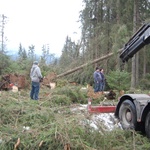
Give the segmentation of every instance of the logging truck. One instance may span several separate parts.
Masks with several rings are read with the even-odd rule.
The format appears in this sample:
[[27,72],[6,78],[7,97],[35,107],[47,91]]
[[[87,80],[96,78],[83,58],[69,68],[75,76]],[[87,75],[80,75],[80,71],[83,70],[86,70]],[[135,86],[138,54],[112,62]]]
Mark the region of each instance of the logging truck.
[[[146,94],[124,94],[120,99],[116,107],[115,114],[115,116],[119,119],[123,129],[133,129],[137,131],[141,131],[144,133],[146,133],[147,137],[150,138],[150,96]],[[131,58],[140,50],[146,45],[150,43],[150,24],[148,23],[141,26],[141,27],[130,39],[125,45],[122,50],[120,57],[123,63],[127,62],[130,58]]]

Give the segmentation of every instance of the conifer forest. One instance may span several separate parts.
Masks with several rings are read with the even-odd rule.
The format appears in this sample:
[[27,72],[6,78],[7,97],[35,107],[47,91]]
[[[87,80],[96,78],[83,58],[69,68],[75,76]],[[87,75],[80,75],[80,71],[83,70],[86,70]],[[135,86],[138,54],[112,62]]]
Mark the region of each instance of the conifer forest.
[[[81,37],[78,41],[74,41],[67,35],[59,57],[56,56],[50,47],[43,44],[41,48],[41,55],[36,55],[36,48],[34,44],[28,45],[27,49],[21,42],[15,54],[10,53],[12,49],[7,48],[8,43],[6,39],[7,35],[5,31],[6,24],[10,24],[6,19],[10,17],[0,13],[0,150],[121,150],[150,150],[150,144],[149,139],[144,133],[133,130],[123,130],[112,113],[105,114],[99,113],[90,113],[88,110],[88,101],[91,97],[93,106],[104,105],[116,106],[122,90],[124,94],[128,93],[145,94],[150,95],[150,45],[148,44],[139,51],[130,59],[123,64],[119,56],[125,45],[130,39],[139,29],[142,25],[150,23],[150,0],[81,0],[83,6],[79,13],[78,22],[80,22]],[[31,82],[30,75],[30,70],[32,65],[35,60],[39,62],[41,73],[44,78],[40,85],[39,100],[35,101],[30,99]],[[106,81],[105,89],[104,93],[94,93],[94,83],[93,74],[96,67],[103,68]],[[115,92],[113,96],[107,95],[111,91]],[[12,85],[18,88],[15,92]],[[107,123],[104,121],[109,120]]]

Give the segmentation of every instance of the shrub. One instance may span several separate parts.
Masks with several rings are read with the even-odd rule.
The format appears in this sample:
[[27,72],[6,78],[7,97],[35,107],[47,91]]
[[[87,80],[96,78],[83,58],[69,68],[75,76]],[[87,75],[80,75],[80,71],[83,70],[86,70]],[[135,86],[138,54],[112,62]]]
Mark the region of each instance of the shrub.
[[60,95],[58,96],[66,95],[64,96],[68,99],[70,99],[71,103],[87,103],[86,97],[86,93],[84,93],[80,91],[80,87],[72,86],[64,86],[66,87],[58,88],[53,93],[53,95],[58,95],[56,96]]
[[54,95],[52,98],[52,100],[54,104],[63,105],[70,105],[71,104],[71,100],[70,97],[69,97],[65,95]]
[[144,78],[139,82],[139,86],[142,90],[146,90],[150,89],[150,74],[148,74],[144,77],[146,78]]
[[129,89],[130,85],[130,75],[129,73],[124,71],[117,70],[115,71],[111,71],[108,76],[107,74],[106,77],[108,85],[111,89],[120,91],[121,90],[125,90]]

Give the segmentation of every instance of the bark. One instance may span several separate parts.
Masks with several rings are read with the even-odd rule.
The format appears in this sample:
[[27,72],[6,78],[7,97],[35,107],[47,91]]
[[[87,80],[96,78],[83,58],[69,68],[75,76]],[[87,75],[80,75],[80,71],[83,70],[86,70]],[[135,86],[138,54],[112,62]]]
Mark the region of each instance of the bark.
[[[137,54],[133,56],[132,61],[132,69],[131,82],[131,87],[133,90],[136,86],[136,58]],[[136,13],[137,9],[137,4],[136,6],[137,0],[134,0],[134,11],[133,16],[134,14],[133,19],[133,33],[135,33],[136,29],[137,17]]]
[[[135,82],[136,85],[135,86],[137,87],[139,83],[139,52],[137,52],[136,55],[136,77],[135,75],[136,79],[136,84]],[[135,11],[136,17],[135,15],[136,19],[136,24],[135,28],[137,29],[137,25],[139,24],[139,0],[135,0],[135,7],[134,5],[135,9]]]
[[145,47],[143,51],[144,58],[143,62],[144,60],[143,65],[143,78],[145,78],[146,74],[146,61],[147,63],[146,58],[146,50]]

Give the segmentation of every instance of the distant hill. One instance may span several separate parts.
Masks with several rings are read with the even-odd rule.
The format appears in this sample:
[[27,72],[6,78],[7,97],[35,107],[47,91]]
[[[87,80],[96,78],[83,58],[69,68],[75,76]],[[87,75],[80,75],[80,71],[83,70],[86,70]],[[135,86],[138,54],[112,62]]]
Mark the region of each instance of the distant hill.
[[15,50],[7,50],[6,53],[9,57],[10,56],[11,59],[16,60],[18,57],[18,52]]

